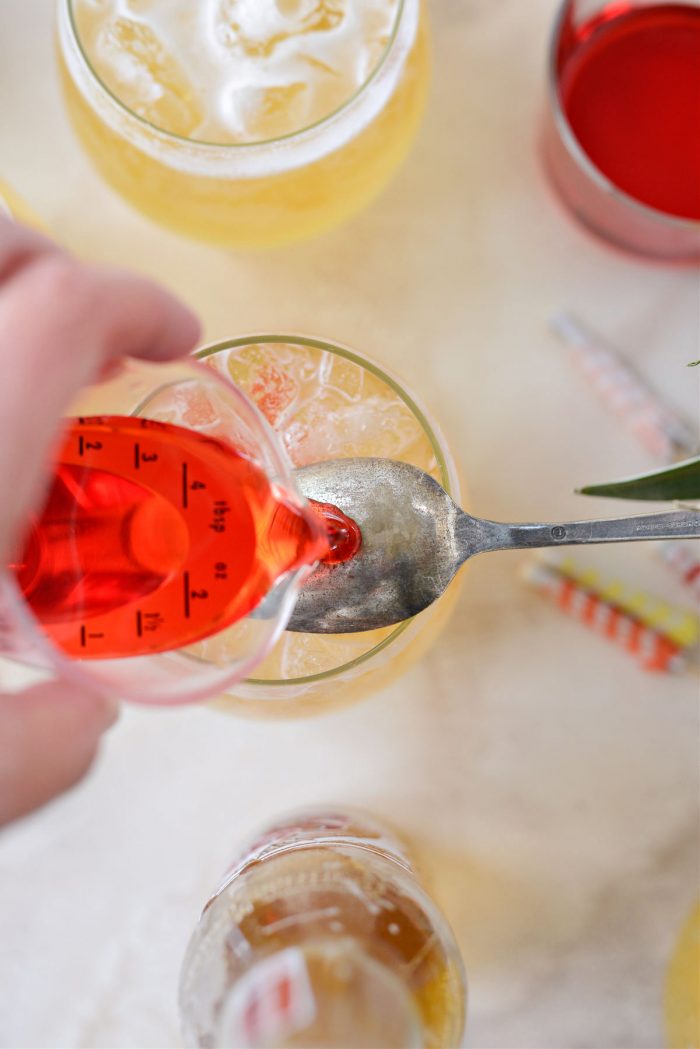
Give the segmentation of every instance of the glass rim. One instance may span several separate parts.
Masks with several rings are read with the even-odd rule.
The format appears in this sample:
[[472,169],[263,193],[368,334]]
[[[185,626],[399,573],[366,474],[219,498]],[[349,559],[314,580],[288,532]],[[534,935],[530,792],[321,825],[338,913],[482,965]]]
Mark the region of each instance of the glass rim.
[[[336,342],[315,337],[289,333],[275,333],[240,336],[211,343],[195,351],[195,356],[202,360],[225,350],[267,343],[281,343],[304,346],[339,356],[354,363],[370,372],[389,386],[415,417],[429,441],[433,450],[441,477],[441,484],[449,495],[453,496],[454,488],[445,450],[434,427],[412,395],[403,386],[401,381],[390,374],[372,360]],[[367,651],[336,667],[319,673],[284,679],[271,679],[251,677],[243,679],[241,684],[276,689],[303,686],[325,681],[362,665],[381,652],[404,633],[418,616],[414,616],[397,624],[389,634]]]
[[568,154],[583,173],[600,191],[644,219],[653,221],[672,229],[694,232],[700,231],[700,221],[666,212],[646,204],[622,190],[593,162],[580,143],[573,130],[562,105],[559,87],[558,64],[558,54],[563,28],[567,14],[574,6],[577,0],[561,0],[549,38],[547,74],[547,92],[550,110],[557,133]]
[[203,152],[227,150],[233,153],[270,147],[299,140],[309,134],[319,131],[345,114],[358,99],[362,97],[383,69],[397,39],[404,12],[410,0],[399,0],[390,37],[378,61],[362,84],[339,106],[319,119],[296,130],[282,135],[246,142],[217,142],[188,137],[168,131],[137,113],[119,98],[106,84],[93,65],[83,45],[74,14],[75,0],[59,0],[67,13],[71,35],[81,59],[93,82],[129,119],[133,119],[143,128],[166,141],[187,146]]

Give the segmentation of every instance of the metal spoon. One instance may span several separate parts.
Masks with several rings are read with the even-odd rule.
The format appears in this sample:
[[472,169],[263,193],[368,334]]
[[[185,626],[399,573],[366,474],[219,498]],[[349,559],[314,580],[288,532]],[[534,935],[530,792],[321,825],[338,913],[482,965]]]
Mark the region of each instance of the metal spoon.
[[306,497],[336,505],[354,519],[361,528],[363,540],[359,553],[345,563],[317,566],[306,579],[287,628],[295,632],[324,633],[357,632],[395,624],[419,613],[441,595],[463,563],[477,553],[498,550],[644,540],[700,537],[700,510],[682,509],[619,519],[582,521],[559,524],[508,524],[474,518],[458,508],[440,485],[426,473],[406,463],[380,458],[355,458],[315,463],[296,471],[297,486]]

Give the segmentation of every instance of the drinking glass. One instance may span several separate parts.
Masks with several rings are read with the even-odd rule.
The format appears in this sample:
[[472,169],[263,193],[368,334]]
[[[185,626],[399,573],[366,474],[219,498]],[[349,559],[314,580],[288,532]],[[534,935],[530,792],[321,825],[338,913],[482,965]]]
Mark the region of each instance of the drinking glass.
[[[296,468],[321,460],[363,456],[379,456],[406,461],[430,473],[459,503],[460,489],[456,465],[438,426],[404,383],[364,356],[329,341],[292,335],[266,334],[232,339],[209,346],[198,353],[201,360],[237,384],[262,411]],[[415,617],[396,626],[352,634],[316,635],[286,631],[252,676],[242,681],[215,702],[218,709],[257,716],[295,716],[332,710],[389,684],[417,660],[444,627],[459,590],[454,581],[438,601]],[[211,639],[212,648],[219,650],[219,639]],[[341,507],[352,517],[352,507]]]
[[[144,4],[131,2],[132,18],[117,22],[108,2],[95,5],[87,0],[58,0],[58,42],[61,78],[68,110],[80,140],[100,173],[120,194],[152,218],[184,234],[219,244],[247,247],[278,245],[319,233],[339,223],[368,203],[384,186],[407,153],[423,114],[429,71],[426,19],[420,0],[387,0],[395,11],[387,38],[362,82],[307,125],[284,122],[295,114],[295,94],[304,93],[303,78],[324,64],[309,60],[301,82],[278,86],[258,108],[276,133],[266,133],[266,125],[241,140],[217,127],[199,131],[192,107],[198,107],[197,92],[145,19]],[[113,19],[103,48],[88,46],[95,18]],[[201,49],[196,31],[182,43],[190,63]],[[194,7],[191,18],[206,18],[221,0],[212,0]],[[231,52],[231,75],[245,76],[239,51]],[[144,81],[144,98],[125,99],[139,77]],[[305,7],[290,1],[273,5],[276,15]],[[275,39],[250,46],[262,54],[277,46]],[[244,99],[260,99],[259,89],[243,84]],[[333,84],[330,67],[321,72],[325,84]],[[117,85],[119,62],[128,73]],[[109,43],[111,66],[107,70],[105,52]],[[222,96],[229,105],[232,94]]]
[[[597,49],[623,21],[640,13],[646,20],[645,33],[655,32],[653,19],[689,20],[691,29],[677,25],[673,31],[682,45],[685,31],[686,65],[690,71],[692,40],[687,34],[699,31],[691,27],[700,20],[700,6],[696,0],[687,0],[680,4],[671,0],[628,0],[623,5],[605,0],[563,0],[551,34],[547,72],[547,93],[542,134],[542,152],[551,181],[566,205],[585,226],[616,245],[636,253],[679,262],[700,261],[700,221],[697,214],[682,215],[649,204],[621,188],[585,150],[567,114],[562,89],[575,73],[588,69],[588,84],[596,89],[601,122],[617,120],[615,98],[602,104],[616,89],[615,78],[628,78],[627,70],[616,65],[612,57],[593,66]],[[654,98],[644,104],[659,106],[659,121],[671,128],[678,100],[667,93],[689,83],[673,76],[673,50],[667,50],[668,75],[664,79],[659,71],[652,89]],[[674,167],[680,166],[659,150],[662,161],[658,175],[664,200],[673,196]],[[693,132],[677,147],[691,155]],[[608,160],[623,139],[610,137]],[[626,54],[626,61],[635,61],[629,32]],[[682,97],[692,106],[692,73],[689,86]],[[700,83],[697,87],[696,109],[700,115]],[[587,121],[592,122],[596,114],[588,105]],[[599,80],[593,85],[592,76],[597,68]],[[646,158],[637,162],[649,168]],[[657,63],[661,60],[658,50],[654,56]]]

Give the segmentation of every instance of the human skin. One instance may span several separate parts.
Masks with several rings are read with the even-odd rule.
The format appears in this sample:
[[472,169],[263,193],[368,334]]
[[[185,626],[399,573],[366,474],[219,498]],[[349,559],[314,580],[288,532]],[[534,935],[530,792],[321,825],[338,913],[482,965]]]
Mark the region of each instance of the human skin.
[[[51,449],[60,431],[61,419],[78,391],[117,367],[124,356],[162,362],[182,356],[193,349],[199,336],[199,322],[187,308],[158,285],[131,273],[81,262],[44,236],[0,215],[0,491],[13,494],[3,499],[0,520],[0,565],[7,563],[32,511],[38,508],[49,477]],[[89,768],[97,752],[101,736],[117,717],[117,703],[57,680],[9,695],[0,691],[0,825],[22,816],[76,783]]]

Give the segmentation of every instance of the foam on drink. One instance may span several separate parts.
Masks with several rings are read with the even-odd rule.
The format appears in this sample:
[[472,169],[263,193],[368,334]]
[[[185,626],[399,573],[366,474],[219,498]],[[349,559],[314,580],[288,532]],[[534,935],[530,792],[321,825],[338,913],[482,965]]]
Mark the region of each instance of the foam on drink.
[[157,127],[193,140],[226,143],[251,143],[298,132],[330,115],[357,92],[376,69],[390,41],[400,7],[400,0],[202,0],[194,5],[189,0],[75,0],[74,11],[81,42],[94,69],[120,101]]

